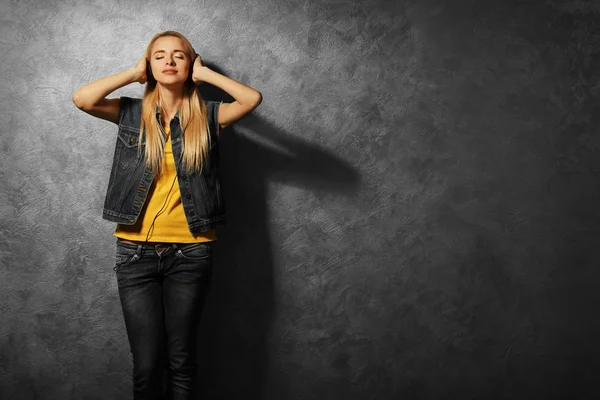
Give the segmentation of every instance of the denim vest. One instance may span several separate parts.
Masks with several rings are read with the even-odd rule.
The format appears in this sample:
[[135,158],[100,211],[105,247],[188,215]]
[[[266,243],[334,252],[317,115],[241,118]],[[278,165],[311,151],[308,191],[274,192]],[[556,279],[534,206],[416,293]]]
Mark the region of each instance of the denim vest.
[[[141,117],[142,99],[137,98],[121,97],[118,130],[113,162],[103,209],[103,219],[127,225],[135,224],[146,200],[149,189],[155,177],[155,172],[147,168],[144,159],[146,134],[142,139],[142,152],[138,153],[138,146]],[[213,229],[216,224],[225,224],[225,205],[219,172],[218,121],[218,110],[221,102],[205,101],[211,138],[211,144],[208,163],[204,165],[202,173],[195,172],[187,174],[178,160],[181,158],[183,134],[180,126],[179,111],[170,122],[171,139],[182,203],[190,232],[195,234]],[[161,123],[160,107],[156,106],[156,119]]]

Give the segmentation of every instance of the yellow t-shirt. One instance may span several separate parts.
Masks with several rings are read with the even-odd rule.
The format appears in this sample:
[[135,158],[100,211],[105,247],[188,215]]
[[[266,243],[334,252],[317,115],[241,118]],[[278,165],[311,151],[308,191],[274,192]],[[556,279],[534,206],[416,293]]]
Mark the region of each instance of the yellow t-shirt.
[[149,242],[172,242],[181,243],[204,242],[216,240],[216,233],[215,229],[195,235],[190,232],[181,201],[179,184],[176,175],[176,169],[172,149],[169,125],[165,129],[167,136],[162,163],[162,173],[156,176],[150,189],[140,217],[134,225],[117,224],[114,236],[128,240],[145,241],[147,234]]

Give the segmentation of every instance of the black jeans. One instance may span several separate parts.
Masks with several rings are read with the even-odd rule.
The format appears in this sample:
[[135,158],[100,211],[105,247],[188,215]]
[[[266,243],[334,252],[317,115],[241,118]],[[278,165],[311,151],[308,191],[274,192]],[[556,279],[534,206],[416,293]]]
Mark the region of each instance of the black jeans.
[[133,359],[133,399],[192,399],[194,395],[194,386],[196,371],[196,350],[197,330],[205,298],[210,286],[212,271],[212,242],[190,243],[139,244],[127,243],[117,238],[115,271],[127,334]]

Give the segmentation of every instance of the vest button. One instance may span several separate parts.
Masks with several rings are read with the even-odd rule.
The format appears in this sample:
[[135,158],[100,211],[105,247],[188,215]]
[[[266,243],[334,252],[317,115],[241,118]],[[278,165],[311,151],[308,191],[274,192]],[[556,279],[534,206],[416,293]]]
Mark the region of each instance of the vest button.
[[191,194],[188,193],[185,195],[186,199],[191,199]]
[[129,144],[134,144],[134,140],[135,139],[131,138],[130,137]]
[[182,175],[181,178],[181,179],[185,181],[187,178],[187,176],[186,175]]
[[189,210],[188,213],[191,217],[192,216],[194,215],[194,211],[193,210]]

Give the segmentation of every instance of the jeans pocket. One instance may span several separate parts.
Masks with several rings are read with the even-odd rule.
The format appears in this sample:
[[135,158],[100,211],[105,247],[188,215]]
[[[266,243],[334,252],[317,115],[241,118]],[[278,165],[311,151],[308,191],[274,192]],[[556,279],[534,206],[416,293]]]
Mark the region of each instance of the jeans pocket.
[[202,243],[196,243],[180,245],[177,251],[176,256],[179,258],[196,261],[207,260],[211,255],[211,248],[209,243],[204,242]]
[[117,242],[115,265],[112,270],[117,271],[118,269],[135,261],[139,258],[138,252],[137,245],[125,244],[121,242]]

